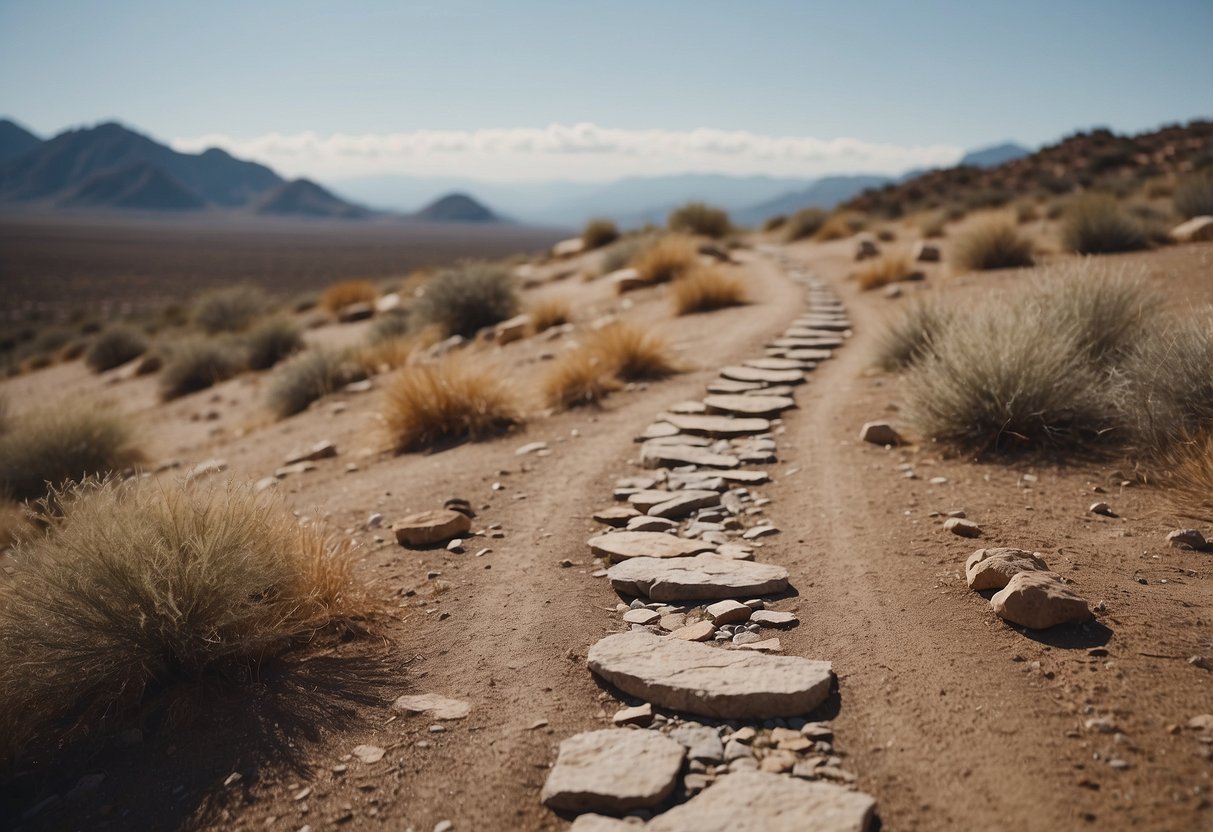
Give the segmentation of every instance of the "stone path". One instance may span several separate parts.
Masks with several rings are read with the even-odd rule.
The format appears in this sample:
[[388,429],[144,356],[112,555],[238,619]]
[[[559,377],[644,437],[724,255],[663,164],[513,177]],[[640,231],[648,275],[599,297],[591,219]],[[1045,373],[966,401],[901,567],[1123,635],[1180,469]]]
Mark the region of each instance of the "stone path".
[[[636,829],[636,817],[649,829],[869,830],[875,815],[875,800],[852,787],[855,778],[833,747],[830,726],[807,718],[829,698],[834,681],[831,663],[819,657],[785,656],[775,631],[798,625],[795,613],[778,609],[789,590],[787,570],[757,557],[780,529],[764,517],[767,500],[754,489],[771,478],[760,466],[777,463],[781,420],[814,368],[850,337],[850,323],[840,302],[825,285],[777,254],[790,278],[806,285],[808,311],[759,356],[722,368],[703,400],[674,403],[639,435],[639,470],[615,482],[614,505],[594,513],[603,530],[588,541],[597,577],[606,578],[623,599],[617,606],[621,630],[589,647],[587,668],[624,701],[610,728],[565,738],[541,796],[549,807],[575,819],[576,830]],[[628,824],[608,816],[630,815]]]

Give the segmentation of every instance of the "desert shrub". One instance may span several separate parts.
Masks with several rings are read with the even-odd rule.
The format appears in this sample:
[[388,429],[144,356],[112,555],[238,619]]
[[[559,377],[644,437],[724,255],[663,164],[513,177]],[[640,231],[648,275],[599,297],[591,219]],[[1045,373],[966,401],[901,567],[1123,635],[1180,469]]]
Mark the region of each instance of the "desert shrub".
[[867,291],[886,286],[892,283],[905,280],[915,273],[914,263],[905,252],[893,254],[886,254],[869,261],[859,268],[855,275],[855,279],[860,289]]
[[1171,472],[1169,496],[1176,509],[1185,515],[1195,517],[1207,522],[1213,522],[1213,428],[1207,428],[1195,435],[1184,437],[1170,446],[1164,453],[1165,466]]
[[939,214],[933,214],[923,219],[920,224],[920,232],[925,239],[935,239],[944,237],[946,233],[946,222],[943,216]]
[[550,297],[531,305],[528,311],[533,329],[537,333],[570,322],[572,315],[572,303],[567,297]]
[[373,304],[379,296],[378,289],[372,281],[366,280],[344,280],[330,285],[324,290],[319,303],[326,311],[335,314],[346,307],[354,304],[369,303]]
[[280,419],[302,412],[313,402],[336,391],[345,385],[365,375],[358,362],[347,352],[319,348],[309,350],[282,365],[271,377],[267,397],[270,410]]
[[472,338],[480,328],[494,325],[517,314],[519,304],[514,284],[509,272],[504,269],[486,264],[472,264],[439,272],[426,283],[422,294],[413,305],[413,318],[422,325],[437,325],[446,336],[457,335]]
[[73,403],[30,412],[12,420],[10,427],[0,437],[0,494],[19,500],[37,499],[46,493],[48,483],[53,487],[81,480],[89,476],[121,471],[139,462],[142,458],[130,418],[107,408],[84,402]]
[[1063,247],[1081,254],[1098,254],[1134,251],[1149,248],[1149,239],[1140,221],[1124,210],[1116,200],[1106,195],[1086,195],[1071,201],[1062,220],[1061,233]]
[[584,226],[581,236],[586,250],[597,249],[614,243],[620,236],[619,231],[615,223],[608,219],[592,219]]
[[899,316],[887,323],[878,337],[875,349],[875,365],[884,371],[896,371],[907,367],[927,354],[936,340],[949,324],[954,314],[951,308],[935,298],[916,300]]
[[451,356],[432,364],[406,366],[385,391],[384,417],[387,429],[395,448],[400,452],[414,451],[454,441],[478,440],[497,435],[522,423],[522,416],[508,382],[493,368],[475,366],[461,357]]
[[669,290],[671,302],[676,315],[683,315],[720,309],[746,303],[746,288],[741,279],[734,275],[713,267],[700,267],[690,272],[672,283]]
[[666,223],[671,231],[705,236],[716,239],[723,238],[731,232],[732,226],[727,211],[701,202],[690,202],[671,212]]
[[94,340],[85,357],[86,364],[95,372],[100,372],[114,368],[134,359],[143,354],[148,349],[148,340],[139,330],[126,326],[115,326],[104,331]]
[[20,538],[30,527],[24,504],[13,502],[0,498],[0,551],[5,550]]
[[596,353],[612,375],[626,381],[662,378],[682,371],[681,367],[672,357],[669,346],[665,339],[631,324],[616,321],[592,333],[586,341],[586,348]]
[[797,211],[790,216],[785,224],[783,237],[786,242],[791,242],[812,237],[819,231],[826,222],[829,216],[827,212],[818,208],[808,207]]
[[351,578],[349,544],[328,538],[316,527],[300,525],[294,516],[271,498],[240,488],[209,490],[136,480],[124,483],[92,481],[55,495],[55,510],[41,517],[49,531],[19,542],[13,552],[14,574],[0,589],[0,729],[8,757],[36,741],[51,745],[100,729],[150,703],[151,697],[188,686],[257,678],[256,668],[293,647],[306,645],[324,631],[347,631],[370,607]]
[[243,339],[247,352],[248,366],[254,370],[266,370],[305,347],[301,327],[292,319],[285,316],[273,316],[256,323]]
[[397,309],[381,315],[376,318],[371,325],[367,337],[369,342],[373,344],[396,339],[408,335],[411,328],[410,316],[404,309]]
[[638,254],[633,263],[641,279],[650,284],[664,283],[675,279],[698,265],[698,252],[694,242],[685,236],[677,235],[667,235],[658,240]]
[[160,382],[160,394],[165,401],[209,388],[215,384],[233,377],[247,368],[247,356],[244,349],[235,341],[225,338],[187,337],[165,346]]
[[1032,242],[1007,220],[990,219],[962,234],[957,240],[953,259],[961,270],[986,270],[1027,267],[1034,263]]
[[69,328],[58,326],[50,326],[39,330],[29,344],[28,351],[33,354],[54,354],[66,347],[75,339],[75,333]]
[[1150,451],[1159,452],[1177,440],[1213,432],[1213,337],[1213,311],[1206,310],[1203,314],[1181,317],[1169,326],[1154,325],[1129,342],[1123,366],[1126,394],[1124,410],[1138,445]]
[[561,410],[598,403],[612,392],[618,390],[622,385],[613,373],[613,368],[607,365],[602,355],[582,345],[559,356],[546,373],[541,384],[543,398],[548,407]]
[[1096,261],[1084,260],[1052,268],[1033,280],[1026,289],[1025,302],[1036,306],[1039,315],[1055,328],[1073,333],[1075,342],[1087,359],[1103,367],[1112,366],[1137,345],[1156,336],[1158,330],[1155,324],[1158,312],[1165,300],[1146,283],[1139,268],[1124,266],[1110,266]]
[[1176,211],[1185,219],[1200,216],[1213,215],[1213,170],[1206,170],[1188,175],[1175,188],[1173,200]]
[[56,354],[56,359],[61,362],[68,362],[76,360],[80,358],[86,354],[91,342],[85,338],[74,338],[62,347]]
[[761,227],[764,232],[773,232],[778,231],[784,227],[788,221],[788,216],[782,214],[778,214],[767,218],[763,223]]
[[610,246],[603,256],[600,270],[601,274],[608,274],[626,267],[646,248],[654,242],[649,235],[638,235],[622,239]]
[[1039,213],[1037,208],[1032,202],[1021,201],[1015,205],[1015,217],[1018,224],[1026,224],[1039,219]]
[[866,227],[866,221],[861,215],[850,212],[840,212],[829,215],[812,235],[813,239],[824,242],[848,238],[862,230]]
[[240,332],[246,329],[269,308],[269,300],[259,288],[249,285],[238,285],[210,291],[200,296],[193,305],[193,322],[209,334],[225,332]]

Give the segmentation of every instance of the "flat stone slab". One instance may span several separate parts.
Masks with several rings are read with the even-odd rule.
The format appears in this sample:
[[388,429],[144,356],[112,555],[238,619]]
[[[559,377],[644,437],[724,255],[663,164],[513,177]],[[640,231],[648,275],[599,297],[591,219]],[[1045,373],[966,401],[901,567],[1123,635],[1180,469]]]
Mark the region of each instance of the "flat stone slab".
[[991,606],[995,613],[1005,620],[1032,629],[1045,629],[1062,624],[1085,621],[1090,615],[1088,603],[1052,573],[1035,571],[1026,571],[1015,574],[1003,589],[996,593],[991,600]]
[[[608,569],[608,577],[616,590],[628,594],[647,597],[654,601],[719,600],[729,598],[750,598],[782,591],[788,584],[788,572],[782,567],[710,554],[696,554],[691,556],[638,554],[624,555],[627,559]],[[682,540],[671,535],[657,534],[675,541]],[[640,553],[642,547],[638,546],[626,550]]]
[[786,358],[803,361],[819,362],[824,360],[828,360],[832,355],[832,350],[819,348],[806,348],[802,347],[788,349],[785,353]]
[[647,468],[673,467],[692,465],[710,468],[720,468],[729,469],[739,467],[740,462],[735,456],[712,453],[701,448],[675,445],[663,446],[646,445],[642,448],[641,461]]
[[592,519],[603,524],[614,527],[620,527],[625,526],[630,519],[634,517],[640,516],[640,512],[631,506],[614,506],[595,512]]
[[718,379],[709,383],[706,388],[709,394],[741,394],[753,390],[761,390],[766,386],[762,384],[754,382],[745,382],[722,379]]
[[667,411],[672,414],[679,414],[683,415],[692,414],[702,414],[706,412],[706,407],[702,401],[687,400],[668,407]]
[[761,626],[772,627],[791,627],[798,624],[798,618],[794,613],[785,611],[757,610],[752,613],[749,619],[750,622]]
[[699,642],[659,637],[647,632],[637,631],[606,636],[591,647],[586,661],[591,671],[620,690],[659,706],[681,712],[725,719],[761,719],[805,715],[817,707],[829,696],[833,676],[830,662],[723,649]]
[[627,499],[629,504],[638,511],[647,513],[652,507],[668,501],[674,496],[674,492],[657,489],[645,489],[629,495]]
[[869,832],[874,824],[876,802],[870,795],[838,785],[755,771],[739,771],[723,777],[688,801],[656,817],[642,828],[647,832],[804,832]]
[[713,475],[722,479],[726,482],[748,484],[762,484],[768,482],[770,478],[768,473],[764,471],[740,470],[732,470],[730,471],[723,471],[713,472]]
[[685,433],[719,437],[743,436],[770,432],[771,426],[769,420],[762,418],[733,418],[717,415],[680,415],[670,414],[669,421]]
[[771,342],[771,346],[789,349],[826,349],[841,347],[843,343],[843,339],[831,333],[814,336],[793,337],[785,336]]
[[713,411],[751,417],[773,417],[788,409],[795,407],[795,401],[788,397],[764,395],[712,395],[705,397],[704,404]]
[[465,701],[449,698],[434,694],[403,695],[393,702],[393,709],[415,714],[424,713],[435,719],[442,720],[456,720],[466,718],[470,712],[470,705]]
[[758,369],[773,370],[798,370],[802,371],[805,369],[804,362],[795,359],[780,357],[767,357],[763,358],[750,359],[743,362],[744,366]]
[[975,551],[966,561],[966,578],[969,588],[978,591],[1004,588],[1013,576],[1020,572],[1031,571],[1048,572],[1048,565],[1038,554],[1014,548],[987,548]]
[[725,379],[743,382],[766,384],[797,384],[804,382],[804,372],[798,369],[794,370],[767,370],[743,366],[728,366],[721,370],[720,375]]
[[690,557],[714,550],[714,545],[698,540],[686,539],[662,532],[623,531],[593,537],[589,541],[591,552],[596,555],[606,557],[613,561],[622,561],[639,557],[649,560]]
[[552,809],[574,812],[592,811],[619,814],[660,804],[673,792],[686,752],[683,745],[659,732],[646,730],[605,729],[578,734],[561,742],[556,762],[541,792],[541,801]]
[[671,519],[680,519],[689,515],[699,509],[719,505],[720,501],[720,495],[717,491],[699,490],[683,490],[670,493],[671,499],[650,508],[647,512],[649,516]]
[[442,509],[410,515],[392,526],[398,543],[405,546],[427,546],[445,542],[470,530],[472,522],[467,515],[453,510]]

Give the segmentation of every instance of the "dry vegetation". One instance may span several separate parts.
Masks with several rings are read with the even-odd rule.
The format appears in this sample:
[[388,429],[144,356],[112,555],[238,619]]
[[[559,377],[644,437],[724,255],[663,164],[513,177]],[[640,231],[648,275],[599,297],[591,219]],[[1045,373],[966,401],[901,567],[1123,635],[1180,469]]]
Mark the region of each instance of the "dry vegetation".
[[355,304],[374,303],[380,294],[374,283],[368,280],[344,280],[331,285],[324,290],[320,300],[320,305],[330,313],[336,314],[347,307]]
[[854,276],[857,284],[864,292],[883,287],[893,283],[908,280],[916,273],[915,265],[907,253],[903,252],[883,255],[861,266]]
[[95,339],[85,355],[86,364],[97,373],[117,367],[142,355],[148,348],[148,339],[138,330],[129,326],[118,325],[107,329]]
[[638,253],[632,263],[643,281],[650,284],[657,284],[669,282],[678,278],[698,265],[698,252],[693,240],[683,235],[668,235],[661,238]]
[[559,409],[597,403],[622,386],[622,382],[662,378],[683,371],[674,358],[666,341],[631,324],[614,322],[590,334],[583,343],[561,356],[542,380],[542,395],[548,406]]
[[286,363],[271,376],[267,399],[269,408],[276,417],[284,418],[303,411],[313,402],[336,391],[342,386],[365,376],[358,364],[348,352],[324,349],[311,349]]
[[280,315],[267,318],[254,325],[244,338],[244,342],[247,352],[247,363],[249,368],[255,370],[266,370],[305,347],[301,328],[292,318]]
[[346,627],[369,612],[368,603],[351,578],[348,544],[333,542],[316,527],[304,526],[273,500],[240,488],[210,492],[150,481],[90,482],[55,495],[55,510],[41,515],[49,531],[16,544],[12,578],[0,587],[0,733],[6,760],[30,750],[31,744],[55,744],[78,735],[102,731],[174,687],[255,678],[255,668],[324,631]]
[[581,236],[586,250],[598,249],[611,244],[619,239],[620,233],[615,223],[607,219],[592,219],[586,223]]
[[814,237],[826,222],[829,216],[827,212],[818,208],[804,208],[791,215],[782,226],[784,241],[791,242]]
[[824,220],[813,234],[811,238],[818,241],[825,242],[848,238],[852,236],[865,228],[866,222],[861,215],[851,212],[836,212]]
[[247,367],[247,355],[239,342],[230,338],[188,336],[164,346],[163,365],[159,381],[161,397],[168,400],[206,389],[220,382],[236,376]]
[[559,410],[599,403],[605,397],[621,388],[622,384],[613,374],[612,369],[598,352],[581,346],[568,351],[559,356],[543,378],[542,385],[542,397],[548,407]]
[[733,229],[728,213],[722,209],[700,202],[690,202],[670,212],[667,223],[669,229],[674,232],[704,236],[716,239],[720,239],[730,234]]
[[1061,231],[1063,247],[1078,254],[1105,254],[1141,250],[1149,247],[1150,239],[1140,220],[1132,215],[1111,196],[1092,194],[1074,199],[1064,213]]
[[1186,219],[1198,216],[1208,216],[1213,215],[1213,170],[1206,170],[1191,175],[1183,179],[1174,191],[1173,198],[1174,207],[1179,215]]
[[484,264],[473,264],[439,272],[425,284],[422,295],[413,305],[412,314],[418,325],[437,325],[445,336],[459,335],[469,339],[482,328],[493,325],[518,314],[519,303],[513,279],[505,268]]
[[240,332],[246,329],[270,308],[270,301],[261,289],[250,285],[235,285],[211,291],[200,296],[193,306],[193,319],[195,324],[209,334],[225,332]]
[[572,301],[567,297],[549,297],[530,306],[528,311],[531,319],[531,324],[534,332],[541,333],[553,327],[563,325],[570,322],[572,318]]
[[1034,264],[1033,244],[1030,239],[1021,233],[1015,225],[1008,220],[995,218],[986,220],[963,234],[956,242],[954,257],[957,267],[962,270],[973,271],[1028,267]]
[[740,278],[717,267],[699,267],[671,283],[669,294],[675,314],[682,315],[704,312],[745,304],[747,300],[745,285]]
[[384,415],[386,425],[393,447],[400,452],[416,451],[463,440],[479,440],[498,435],[522,423],[522,415],[510,386],[493,368],[478,367],[462,357],[447,357],[435,363],[405,367],[388,387],[385,394]]

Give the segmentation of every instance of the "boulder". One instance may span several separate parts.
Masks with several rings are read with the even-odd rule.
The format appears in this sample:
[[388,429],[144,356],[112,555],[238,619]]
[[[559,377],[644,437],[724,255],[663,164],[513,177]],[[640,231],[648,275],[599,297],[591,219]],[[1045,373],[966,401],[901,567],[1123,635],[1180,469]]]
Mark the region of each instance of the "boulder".
[[970,589],[977,591],[1004,588],[1013,576],[1021,572],[1030,571],[1048,572],[1048,566],[1039,553],[1034,553],[1014,548],[984,548],[976,551],[967,559],[965,568],[967,582]]
[[1167,534],[1166,539],[1169,545],[1175,548],[1202,551],[1210,547],[1202,533],[1198,530],[1192,529],[1177,529]]
[[1045,629],[1065,623],[1085,621],[1090,615],[1087,601],[1078,595],[1057,576],[1049,572],[1027,571],[1015,574],[1008,582],[1005,587],[993,596],[991,603],[994,612],[1005,620],[1032,629]]
[[904,441],[900,434],[890,425],[886,422],[878,421],[864,423],[861,429],[860,436],[861,441],[884,446],[899,445]]
[[656,731],[645,730],[605,729],[578,734],[561,742],[556,761],[541,792],[541,801],[551,809],[573,812],[591,811],[618,814],[658,805],[672,794],[685,757],[685,749],[681,744]]
[[457,511],[446,509],[441,509],[410,515],[392,526],[399,544],[413,547],[428,546],[446,542],[455,537],[466,534],[471,529],[471,520],[467,515]]
[[[713,554],[699,554],[687,557],[631,557],[611,567],[607,576],[616,590],[628,594],[647,597],[654,601],[695,601],[731,598],[748,598],[782,591],[788,584],[788,572],[781,567],[725,557]],[[673,541],[691,543],[669,535],[658,534]]]
[[638,558],[649,560],[690,557],[714,550],[714,545],[702,541],[680,538],[662,532],[623,531],[596,536],[590,539],[589,544],[592,553],[616,561]]
[[661,707],[681,712],[723,719],[760,719],[806,715],[825,701],[830,692],[833,676],[830,662],[723,649],[706,644],[653,635],[643,630],[606,636],[591,647],[586,661],[591,671],[620,690]]
[[1213,241],[1213,216],[1199,216],[1188,220],[1172,229],[1169,233],[1172,239],[1179,243],[1204,242]]

